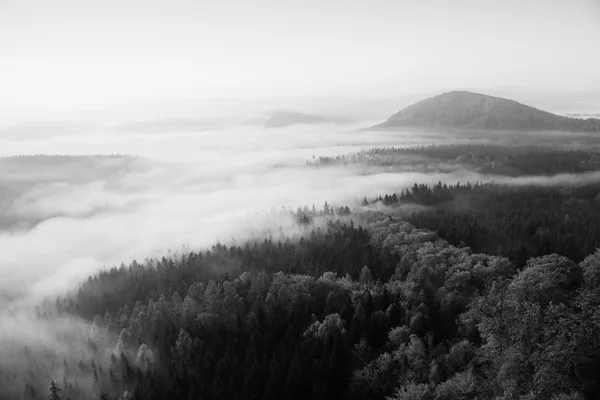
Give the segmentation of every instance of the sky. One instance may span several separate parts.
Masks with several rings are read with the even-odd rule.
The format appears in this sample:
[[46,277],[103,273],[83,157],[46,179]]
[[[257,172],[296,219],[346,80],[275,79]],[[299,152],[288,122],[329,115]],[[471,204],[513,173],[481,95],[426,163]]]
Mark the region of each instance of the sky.
[[290,96],[316,96],[381,97],[468,87],[526,87],[535,89],[600,90],[600,0],[365,0],[169,0],[0,0],[0,110],[90,108],[133,101],[182,97],[247,99]]

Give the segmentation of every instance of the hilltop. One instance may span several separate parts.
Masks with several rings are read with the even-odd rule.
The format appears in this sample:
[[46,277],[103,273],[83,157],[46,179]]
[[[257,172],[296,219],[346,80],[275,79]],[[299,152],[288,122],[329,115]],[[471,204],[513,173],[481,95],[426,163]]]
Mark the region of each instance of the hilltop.
[[527,131],[557,131],[580,132],[600,132],[600,119],[587,119],[571,118],[557,115],[525,105],[513,100],[465,91],[452,91],[428,98],[407,107],[388,118],[385,122],[374,127],[383,129],[402,127],[441,128],[454,128],[496,130]]

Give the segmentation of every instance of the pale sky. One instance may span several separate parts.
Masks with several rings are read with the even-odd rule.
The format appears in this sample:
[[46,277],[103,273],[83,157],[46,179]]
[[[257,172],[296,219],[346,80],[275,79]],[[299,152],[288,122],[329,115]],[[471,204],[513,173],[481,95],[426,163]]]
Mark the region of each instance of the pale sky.
[[467,87],[522,87],[569,90],[600,89],[600,0],[210,0],[0,0],[0,109],[93,107],[136,100],[172,97],[225,98],[253,98],[287,96],[398,96],[404,94]]

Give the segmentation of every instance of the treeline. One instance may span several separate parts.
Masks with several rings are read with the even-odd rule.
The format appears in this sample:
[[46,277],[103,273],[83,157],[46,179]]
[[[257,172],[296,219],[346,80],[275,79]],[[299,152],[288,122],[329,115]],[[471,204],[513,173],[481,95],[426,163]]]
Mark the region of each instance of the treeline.
[[[300,350],[300,335],[316,317],[323,319],[327,293],[313,285],[318,277],[344,275],[350,280],[371,280],[375,278],[364,265],[370,265],[378,271],[374,276],[384,278],[394,273],[394,263],[385,268],[370,244],[371,237],[367,230],[352,223],[344,224],[339,221],[328,221],[323,228],[307,224],[304,235],[283,241],[268,239],[246,243],[242,246],[215,245],[209,251],[180,255],[112,268],[83,282],[74,295],[57,301],[55,305],[60,316],[79,316],[93,323],[86,330],[87,347],[98,357],[91,359],[62,361],[51,354],[38,354],[41,360],[30,365],[44,366],[54,361],[56,370],[65,371],[64,378],[54,377],[60,383],[63,398],[84,398],[89,392],[82,389],[91,386],[94,393],[112,399],[129,392],[135,398],[196,398],[200,396],[232,399],[230,390],[241,391],[244,378],[257,392],[244,389],[250,399],[263,392],[272,358],[288,359],[287,344]],[[202,348],[185,349],[184,353],[193,356],[193,364],[185,363],[185,383],[173,377],[182,366],[175,364],[177,341],[187,334],[191,335],[190,343],[200,344],[195,338],[203,338]],[[28,372],[31,380],[25,386],[25,392],[32,398],[43,392],[43,383],[36,377],[47,376],[47,371],[41,369]],[[283,286],[268,296],[266,292],[274,279],[283,279]],[[37,311],[42,320],[55,317],[46,307]],[[219,375],[212,375],[219,360],[226,356],[227,365],[221,368]],[[333,210],[325,205],[321,211],[309,212],[313,219]],[[229,377],[233,372],[241,381],[232,386]],[[181,307],[181,319],[175,317],[174,303]],[[278,298],[277,313],[271,308],[274,295]],[[293,378],[303,380],[303,387],[312,377],[306,375]],[[325,383],[333,372],[329,370],[322,378]],[[255,375],[245,376],[253,367],[257,370]],[[304,364],[310,357],[298,354]],[[350,300],[335,298],[336,304]],[[280,385],[278,374],[272,385]],[[290,367],[285,363],[280,369]],[[313,304],[316,297],[320,304]]]
[[372,265],[377,267],[378,274],[392,274],[393,266],[383,267],[369,244],[370,236],[367,230],[351,222],[347,225],[337,220],[327,222],[323,228],[309,225],[304,229],[305,235],[279,240],[268,238],[257,241],[249,241],[240,246],[216,244],[204,252],[191,252],[158,260],[148,259],[141,263],[134,261],[128,266],[113,267],[89,278],[81,284],[75,294],[60,301],[60,310],[78,315],[90,320],[96,315],[115,312],[126,304],[132,307],[137,302],[145,303],[150,299],[156,299],[162,294],[187,293],[192,282],[205,282],[236,277],[245,272],[265,271],[271,273],[282,271],[286,273],[319,276],[328,271],[342,275],[349,274],[356,279],[364,265]]
[[441,170],[447,170],[451,166],[459,167],[464,166],[485,174],[492,174],[506,176],[541,175],[554,175],[562,173],[577,173],[600,170],[600,153],[582,150],[564,150],[545,147],[466,144],[453,144],[406,147],[391,147],[370,149],[347,155],[341,155],[333,157],[321,157],[305,162],[308,167],[317,167],[358,165],[369,166],[407,168],[419,168],[424,171],[428,171],[432,169]]
[[[60,398],[131,399],[314,399],[331,398],[366,399],[596,399],[600,394],[598,375],[600,368],[600,251],[578,264],[557,254],[530,259],[520,272],[506,257],[472,253],[469,248],[454,247],[431,232],[387,217],[370,223],[366,227],[331,221],[321,230],[308,227],[308,234],[289,241],[264,240],[239,246],[215,246],[208,251],[111,269],[84,282],[75,295],[56,302],[60,315],[79,315],[93,322],[83,333],[98,361],[86,360],[65,368],[64,378],[41,373],[29,374],[31,380],[50,377],[40,390],[29,390],[30,398],[44,398],[51,377],[60,385]],[[92,383],[87,385],[71,377],[86,372]],[[101,355],[108,351],[110,359],[101,364]]]
[[429,206],[417,210],[409,209],[402,213],[402,217],[419,228],[434,230],[451,243],[456,245],[465,244],[477,252],[507,256],[519,266],[523,266],[529,258],[554,253],[559,254],[579,262],[600,247],[600,197],[600,185],[595,184],[567,187],[552,187],[530,186],[518,187],[485,183],[447,185],[439,183],[432,186],[417,183],[410,190],[404,190],[399,194],[385,195],[369,201],[363,199],[363,204],[379,201],[387,205],[414,204]]

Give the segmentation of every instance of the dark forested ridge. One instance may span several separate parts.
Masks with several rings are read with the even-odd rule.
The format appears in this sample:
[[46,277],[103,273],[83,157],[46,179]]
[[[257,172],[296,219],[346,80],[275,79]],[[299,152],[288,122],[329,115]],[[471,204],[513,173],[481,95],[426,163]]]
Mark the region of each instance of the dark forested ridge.
[[507,131],[547,131],[600,132],[600,120],[591,118],[587,119],[570,118],[554,114],[525,105],[512,100],[465,91],[452,91],[428,98],[405,108],[374,128],[418,127],[425,128],[477,129]]
[[[112,268],[84,282],[75,293],[38,309],[40,319],[79,317],[91,322],[71,336],[86,343],[86,349],[57,359],[51,349],[45,349],[46,357],[20,371],[0,371],[3,397],[45,398],[52,378],[59,398],[79,399],[277,399],[338,398],[361,399],[441,399],[494,398],[546,399],[562,393],[561,399],[594,398],[600,394],[597,378],[600,365],[599,310],[600,252],[590,256],[578,264],[556,253],[532,259],[520,271],[508,258],[474,253],[466,247],[454,247],[434,233],[373,212],[361,216],[363,226],[343,221],[328,206],[329,222],[320,227],[311,226],[311,219],[327,213],[299,210],[295,217],[304,227],[299,236],[283,240],[266,239],[238,246],[215,245],[209,250]],[[10,377],[26,378],[24,387],[12,387]],[[47,363],[55,363],[55,376],[45,375]]]
[[[386,195],[375,200],[391,206],[405,205],[399,211],[404,219],[418,227],[437,231],[441,237],[456,245],[463,243],[477,252],[507,256],[519,266],[523,266],[529,258],[554,253],[562,255],[579,262],[600,247],[600,230],[597,223],[600,219],[600,184],[561,187],[523,186],[512,186],[474,183],[447,185],[439,183],[433,186],[415,184],[410,190],[403,190],[400,194]],[[407,206],[413,204],[427,206],[416,209]]]
[[600,171],[600,152],[579,149],[575,150],[557,149],[552,147],[492,145],[484,144],[453,144],[451,145],[434,145],[407,147],[374,148],[347,155],[323,156],[306,161],[306,167],[321,168],[336,166],[350,167],[357,166],[365,168],[379,168],[388,171],[417,171],[421,172],[444,171],[451,171],[461,168],[466,168],[485,175],[516,176],[548,176],[560,174]]
[[[423,172],[468,170],[483,178],[504,179],[505,183],[421,183],[346,206],[301,207],[295,210],[271,210],[272,225],[251,241],[219,243],[201,251],[185,249],[165,257],[121,264],[89,277],[68,293],[40,304],[33,315],[12,315],[36,334],[34,341],[27,335],[5,339],[0,350],[0,399],[331,399],[442,400],[467,399],[524,400],[576,400],[600,398],[600,229],[599,155],[595,151],[471,144],[372,149],[345,156],[324,157],[307,161],[307,168],[357,168],[365,174],[411,170]],[[293,227],[276,225],[288,220]]]

